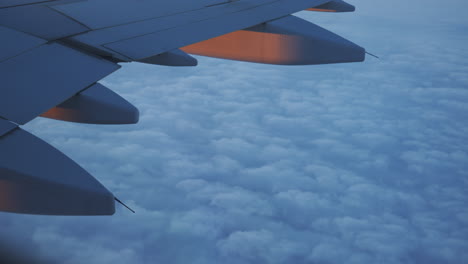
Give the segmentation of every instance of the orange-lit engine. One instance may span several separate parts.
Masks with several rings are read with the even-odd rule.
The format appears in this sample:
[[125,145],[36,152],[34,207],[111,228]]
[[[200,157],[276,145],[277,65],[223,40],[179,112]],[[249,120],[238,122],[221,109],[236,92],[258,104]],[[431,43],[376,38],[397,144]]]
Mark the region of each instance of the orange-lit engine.
[[310,11],[325,12],[337,12],[336,10],[328,9],[312,8],[310,8],[305,10]]
[[0,180],[0,210],[7,211],[14,211],[18,206],[17,202],[19,202],[13,196],[15,192],[15,186],[13,185],[9,182],[4,180]]
[[181,48],[183,51],[192,54],[219,58],[252,62],[271,64],[296,64],[301,61],[300,50],[301,42],[300,37],[292,35],[279,34],[240,30]]
[[69,109],[61,107],[55,107],[53,108],[52,108],[46,112],[40,115],[41,117],[45,117],[53,119],[68,121],[72,121],[71,122],[75,121],[80,120],[80,112],[73,109]]

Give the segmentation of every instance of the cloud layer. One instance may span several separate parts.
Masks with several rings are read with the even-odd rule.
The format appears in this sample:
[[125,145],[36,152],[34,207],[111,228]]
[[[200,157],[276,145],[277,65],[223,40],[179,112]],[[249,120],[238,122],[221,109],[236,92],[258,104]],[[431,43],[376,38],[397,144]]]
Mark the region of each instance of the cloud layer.
[[[135,104],[141,111],[140,124],[132,126],[102,126],[80,125],[37,118],[25,128],[46,140],[74,159],[138,213],[133,215],[121,207],[113,217],[55,217],[0,214],[1,237],[22,246],[23,250],[63,263],[406,263],[463,263],[468,261],[468,195],[466,191],[468,184],[468,76],[466,20],[456,13],[428,26],[421,19],[422,15],[437,19],[432,2],[416,17],[412,11],[421,1],[412,4],[398,16],[394,11],[405,1],[398,1],[385,11],[377,11],[370,1],[355,1],[364,11],[344,15],[305,13],[299,15],[349,38],[381,56],[381,61],[370,58],[365,63],[300,67],[287,67],[260,65],[201,58],[197,68],[175,68],[130,64],[102,82]],[[450,0],[451,5],[462,7],[465,3]]]

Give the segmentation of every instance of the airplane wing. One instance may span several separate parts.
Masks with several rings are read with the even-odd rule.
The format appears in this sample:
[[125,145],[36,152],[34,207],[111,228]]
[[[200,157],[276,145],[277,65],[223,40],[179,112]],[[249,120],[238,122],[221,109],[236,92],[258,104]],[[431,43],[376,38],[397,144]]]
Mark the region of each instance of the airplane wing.
[[63,154],[45,142],[19,127],[39,116],[73,122],[99,124],[130,124],[138,122],[138,109],[98,81],[120,68],[119,64],[132,61],[169,66],[196,66],[198,61],[191,54],[251,62],[285,65],[305,65],[364,61],[365,49],[314,24],[291,15],[302,10],[332,12],[345,12],[354,11],[354,7],[340,0],[175,0],[168,1],[136,0],[2,0],[0,4],[0,75],[1,84],[0,93],[0,211],[35,214],[70,215],[109,215],[115,213],[114,195],[82,168]]

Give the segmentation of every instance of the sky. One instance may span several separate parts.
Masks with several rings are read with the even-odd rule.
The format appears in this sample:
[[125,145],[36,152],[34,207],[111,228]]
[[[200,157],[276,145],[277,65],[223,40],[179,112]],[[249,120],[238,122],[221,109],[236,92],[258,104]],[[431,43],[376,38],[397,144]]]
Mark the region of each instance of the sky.
[[383,1],[355,0],[356,12],[344,14],[302,12],[297,15],[347,38],[377,55],[380,59],[369,57],[362,63],[303,66],[273,66],[198,57],[199,67],[178,68],[130,63],[101,82],[138,106],[141,116],[138,125],[110,126],[82,125],[39,118],[23,127],[65,153],[98,179],[116,196],[135,210],[136,215],[118,205],[115,216],[81,217],[37,216],[0,213],[0,236],[11,253],[21,257],[34,256],[41,263],[90,264],[159,263],[227,264],[296,263],[328,264],[343,263],[468,263],[468,89],[468,2],[459,0],[436,1],[408,0]]

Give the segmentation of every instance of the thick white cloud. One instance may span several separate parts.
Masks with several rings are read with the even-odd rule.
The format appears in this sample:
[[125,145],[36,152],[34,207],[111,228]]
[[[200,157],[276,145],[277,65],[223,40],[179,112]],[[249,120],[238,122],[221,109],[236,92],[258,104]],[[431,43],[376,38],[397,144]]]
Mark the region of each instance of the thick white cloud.
[[450,16],[438,16],[440,1],[396,1],[381,3],[363,0],[354,2],[360,9],[355,14],[332,14],[300,13],[305,17],[353,40],[381,56],[381,60],[370,59],[360,64],[283,67],[232,62],[200,58],[200,66],[193,68],[173,68],[133,64],[127,65],[103,82],[131,101],[141,110],[141,122],[136,126],[90,126],[38,119],[25,127],[70,156],[106,185],[114,194],[137,211],[135,215],[120,207],[113,217],[53,217],[0,214],[1,237],[16,244],[24,244],[23,249],[62,263],[413,263],[468,263],[468,193],[468,98],[466,18],[458,13],[467,5],[459,0],[442,3],[450,7]]

